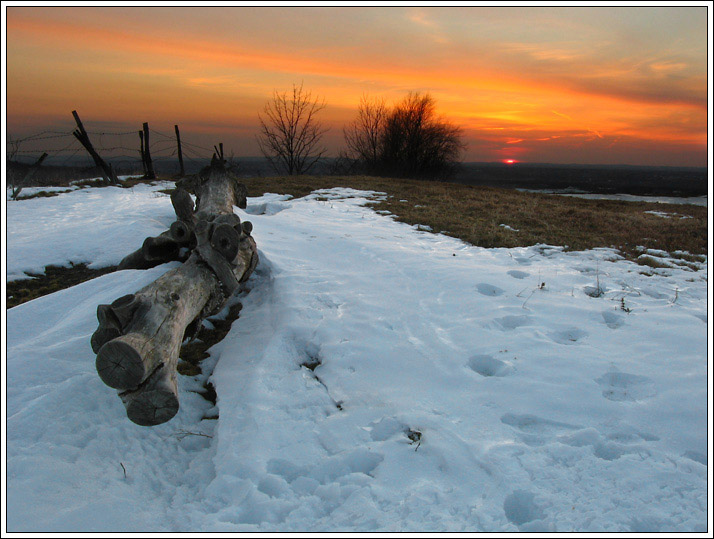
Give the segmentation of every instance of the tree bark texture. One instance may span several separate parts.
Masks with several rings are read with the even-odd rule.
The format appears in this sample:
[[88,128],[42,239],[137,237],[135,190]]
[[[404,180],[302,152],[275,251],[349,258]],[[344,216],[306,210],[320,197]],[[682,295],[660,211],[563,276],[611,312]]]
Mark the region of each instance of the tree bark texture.
[[200,173],[194,186],[198,202],[195,213],[190,195],[179,187],[171,197],[178,219],[169,230],[155,238],[147,238],[142,248],[121,261],[124,267],[146,267],[179,246],[189,252],[185,262],[134,294],[121,297],[109,305],[99,305],[97,312],[99,326],[91,338],[92,350],[97,354],[96,366],[99,376],[107,385],[118,390],[130,420],[140,425],[149,426],[169,421],[177,412],[179,406],[176,369],[180,347],[188,326],[219,310],[225,302],[251,274],[258,261],[256,244],[250,233],[252,225],[242,222],[233,212],[233,205],[242,200],[245,207],[244,187],[221,164],[215,163]]

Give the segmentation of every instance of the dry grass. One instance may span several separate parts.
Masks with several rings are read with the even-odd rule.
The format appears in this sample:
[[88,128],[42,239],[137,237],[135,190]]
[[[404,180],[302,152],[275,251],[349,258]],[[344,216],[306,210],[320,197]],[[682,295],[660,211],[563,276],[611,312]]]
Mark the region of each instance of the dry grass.
[[[488,187],[435,182],[364,177],[305,177],[254,178],[245,180],[250,196],[258,196],[266,192],[304,196],[318,188],[345,187],[386,192],[390,197],[385,201],[372,204],[375,209],[391,211],[397,220],[412,224],[428,225],[435,231],[459,238],[474,245],[486,247],[518,247],[541,243],[566,246],[570,250],[581,250],[599,247],[614,247],[632,259],[639,254],[635,248],[641,246],[673,252],[678,250],[696,254],[707,254],[707,211],[706,207],[602,200],[590,200]],[[661,212],[676,213],[689,217],[668,219],[644,212],[653,209]],[[500,225],[508,225],[513,231]]]
[[84,264],[74,264],[69,267],[47,266],[44,274],[27,274],[34,278],[7,282],[6,297],[6,308],[10,308],[34,299],[78,284],[116,270],[115,266],[96,269],[90,269]]
[[[641,253],[637,246],[663,250],[668,252],[683,251],[675,256],[686,262],[702,262],[701,255],[707,255],[707,208],[688,205],[673,205],[584,199],[522,192],[516,190],[436,182],[354,176],[314,177],[294,177],[253,178],[244,180],[250,196],[259,196],[267,192],[286,194],[301,197],[321,188],[343,187],[384,192],[390,195],[385,201],[371,203],[376,210],[389,210],[398,221],[429,226],[434,230],[482,247],[518,247],[541,243],[566,246],[570,250],[582,250],[599,247],[614,247],[633,260]],[[39,296],[74,285],[112,270],[88,270],[83,264],[69,268],[48,267],[45,275],[32,280],[9,282],[7,289],[7,304],[9,308]],[[689,218],[664,218],[644,212],[651,210],[678,214]],[[127,187],[148,181],[137,178],[123,183]],[[639,264],[659,267],[659,262],[640,259]],[[502,224],[516,230],[506,229]]]

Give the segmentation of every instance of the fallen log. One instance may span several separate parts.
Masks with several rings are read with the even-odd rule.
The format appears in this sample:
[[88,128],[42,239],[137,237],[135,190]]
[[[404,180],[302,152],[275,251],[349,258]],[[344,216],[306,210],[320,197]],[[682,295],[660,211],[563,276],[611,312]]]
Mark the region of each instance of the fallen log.
[[185,262],[134,294],[121,297],[109,305],[98,305],[97,316],[100,325],[91,338],[92,348],[96,354],[96,368],[101,379],[109,386],[116,389],[125,405],[129,419],[140,425],[150,426],[169,421],[177,412],[179,407],[176,366],[180,347],[188,327],[218,311],[226,301],[252,273],[258,261],[256,244],[250,233],[252,226],[245,226],[233,212],[233,205],[245,205],[245,189],[219,160],[202,171],[193,186],[198,201],[194,212],[193,203],[186,190],[171,197],[178,219],[167,232],[156,238],[147,238],[142,248],[128,257],[145,264],[159,259],[177,245],[185,247],[189,253]]
[[194,204],[189,193],[181,188],[176,188],[171,195],[171,201],[178,220],[170,225],[169,229],[158,236],[146,238],[141,248],[125,257],[118,266],[118,270],[129,269],[147,269],[171,261],[186,261],[190,250],[196,246],[193,230],[196,220],[194,213]]

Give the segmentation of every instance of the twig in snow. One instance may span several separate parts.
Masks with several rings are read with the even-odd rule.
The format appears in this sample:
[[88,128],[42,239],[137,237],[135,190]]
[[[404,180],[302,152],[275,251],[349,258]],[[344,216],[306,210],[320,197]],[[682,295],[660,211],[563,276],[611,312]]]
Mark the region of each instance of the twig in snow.
[[212,438],[212,436],[204,433],[198,432],[194,432],[183,430],[179,430],[173,435],[179,440],[183,440],[185,437],[190,436],[200,436],[208,438]]
[[120,465],[123,471],[124,477],[126,480],[127,476],[126,469],[124,465],[120,461]]
[[678,288],[679,287],[675,288],[675,294],[674,298],[671,302],[671,304],[675,304],[677,302],[678,298]]
[[523,304],[522,307],[523,309],[527,310],[526,305],[526,304],[530,298],[534,295],[535,291],[539,289],[537,288],[533,290],[532,290],[530,295],[526,299]]

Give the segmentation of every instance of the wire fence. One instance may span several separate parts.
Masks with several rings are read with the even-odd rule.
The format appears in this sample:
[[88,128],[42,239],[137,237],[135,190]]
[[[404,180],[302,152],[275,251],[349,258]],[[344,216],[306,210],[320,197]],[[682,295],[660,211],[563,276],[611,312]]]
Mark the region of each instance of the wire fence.
[[[45,130],[40,132],[19,138],[14,138],[8,135],[6,143],[8,165],[8,175],[12,174],[11,165],[21,168],[25,165],[33,165],[42,154],[48,154],[42,163],[43,172],[39,176],[49,176],[51,171],[55,177],[67,175],[90,177],[101,175],[92,158],[73,134],[73,130],[63,131]],[[145,173],[138,129],[130,131],[87,131],[92,145],[102,159],[112,166],[117,175],[132,175]],[[150,129],[150,143],[148,149],[156,174],[176,174],[180,172],[177,136]],[[194,173],[209,162],[215,150],[196,143],[181,133],[181,148],[185,174]],[[58,168],[68,169],[62,172]]]

